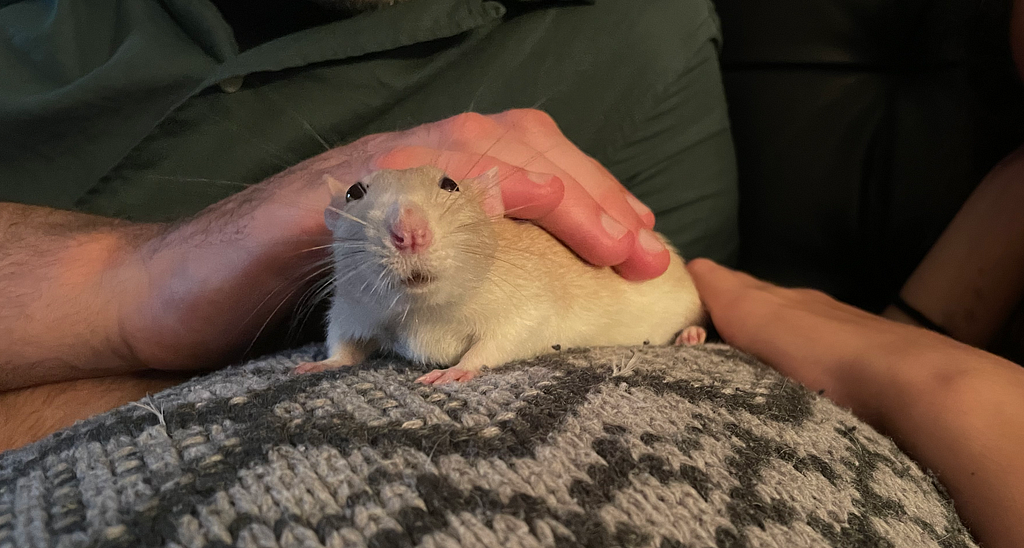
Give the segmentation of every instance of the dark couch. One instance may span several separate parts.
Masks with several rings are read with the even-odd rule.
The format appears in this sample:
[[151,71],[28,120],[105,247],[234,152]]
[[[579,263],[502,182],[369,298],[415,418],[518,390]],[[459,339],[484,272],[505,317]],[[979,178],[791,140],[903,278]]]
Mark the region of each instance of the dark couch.
[[814,286],[852,303],[877,312],[887,304],[985,173],[997,162],[1024,141],[1024,94],[1011,61],[1008,42],[1009,0],[840,0],[824,1],[779,0],[771,2],[717,0],[725,37],[723,66],[739,163],[741,191],[741,268],[781,284]]

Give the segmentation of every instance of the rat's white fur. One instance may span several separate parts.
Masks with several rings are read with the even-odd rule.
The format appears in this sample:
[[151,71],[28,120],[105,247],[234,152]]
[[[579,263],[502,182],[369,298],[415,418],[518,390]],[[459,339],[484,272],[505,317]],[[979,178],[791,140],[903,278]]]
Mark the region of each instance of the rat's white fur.
[[[401,171],[380,171],[363,180],[369,188],[364,198],[345,205],[343,192],[331,204],[345,215],[328,210],[327,219],[336,237],[335,264],[339,280],[329,316],[328,343],[330,358],[314,370],[358,363],[373,346],[380,345],[413,360],[429,364],[454,365],[471,376],[483,366],[494,366],[552,351],[552,346],[570,347],[616,345],[668,344],[678,332],[701,321],[703,307],[681,258],[674,251],[666,274],[645,282],[627,281],[610,269],[588,265],[539,226],[485,213],[501,196],[493,173],[459,183],[461,192],[448,193],[437,186],[444,173],[437,168],[425,167]],[[388,227],[399,209],[410,203],[427,217],[434,241],[424,254],[399,254],[390,243]],[[401,282],[414,273],[425,274],[431,282],[411,290]]]

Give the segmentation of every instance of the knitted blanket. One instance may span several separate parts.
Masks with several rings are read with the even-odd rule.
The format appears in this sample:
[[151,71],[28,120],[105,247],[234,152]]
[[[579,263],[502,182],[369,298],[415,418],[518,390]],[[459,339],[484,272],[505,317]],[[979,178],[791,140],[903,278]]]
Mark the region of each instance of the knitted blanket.
[[938,483],[885,438],[829,402],[727,346],[711,345],[695,348],[655,347],[568,350],[514,364],[462,384],[427,387],[411,382],[426,369],[384,358],[350,369],[298,376],[288,374],[293,364],[319,356],[309,348],[217,372],[76,425],[28,447],[0,455],[0,547],[19,546],[469,547],[626,546],[669,548],[693,547],[930,546],[950,548],[975,546]]

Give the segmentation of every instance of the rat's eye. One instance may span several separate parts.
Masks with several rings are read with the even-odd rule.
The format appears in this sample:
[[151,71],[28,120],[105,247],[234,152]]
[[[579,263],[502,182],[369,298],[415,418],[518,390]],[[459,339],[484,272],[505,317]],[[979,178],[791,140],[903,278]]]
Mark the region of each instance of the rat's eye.
[[454,192],[459,191],[458,184],[452,179],[446,176],[440,179],[439,183],[439,187],[444,190],[448,192]]
[[350,187],[349,188],[346,194],[346,203],[356,200],[360,199],[365,196],[367,188],[365,184],[361,182],[357,182]]

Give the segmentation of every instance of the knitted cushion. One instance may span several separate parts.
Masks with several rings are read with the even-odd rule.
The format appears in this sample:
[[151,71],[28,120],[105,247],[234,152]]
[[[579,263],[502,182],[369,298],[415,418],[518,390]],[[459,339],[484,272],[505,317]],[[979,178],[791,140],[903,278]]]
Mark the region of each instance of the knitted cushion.
[[765,546],[975,546],[939,485],[885,438],[840,408],[727,346],[711,345],[695,348],[655,347],[569,350],[514,364],[467,383],[429,387],[412,382],[426,369],[389,358],[321,374],[289,375],[291,366],[318,356],[309,348],[216,372],[146,399],[145,407],[130,405],[80,423],[28,447],[0,455],[0,547],[11,546],[422,546],[437,547],[642,546],[646,547]]

